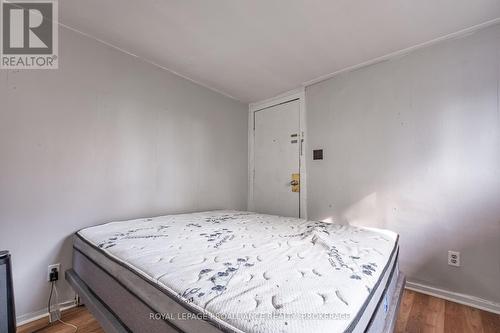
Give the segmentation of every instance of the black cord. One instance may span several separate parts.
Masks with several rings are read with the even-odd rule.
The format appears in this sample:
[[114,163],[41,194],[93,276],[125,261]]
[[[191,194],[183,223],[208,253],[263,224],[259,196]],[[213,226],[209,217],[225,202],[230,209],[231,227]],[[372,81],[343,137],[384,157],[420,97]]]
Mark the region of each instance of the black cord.
[[54,287],[54,283],[56,282],[52,281],[51,284],[51,289],[49,297],[47,309],[48,309],[49,316],[50,316],[50,312],[51,300],[53,292]]
[[51,326],[50,319],[50,309],[52,296],[54,288],[54,285],[55,281],[52,281],[51,284],[51,290],[49,296],[47,308],[49,316],[49,323],[43,327],[36,330],[31,333],[34,333],[39,332]]

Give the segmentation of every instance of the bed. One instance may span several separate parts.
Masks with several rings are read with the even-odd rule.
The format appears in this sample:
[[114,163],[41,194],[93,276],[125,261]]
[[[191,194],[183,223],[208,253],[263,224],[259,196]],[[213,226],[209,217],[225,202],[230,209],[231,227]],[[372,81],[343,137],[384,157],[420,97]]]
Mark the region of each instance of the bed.
[[81,300],[99,321],[106,332],[362,332],[393,332],[405,279],[398,266],[398,235],[390,231],[238,211],[219,210],[198,213],[182,214],[107,223],[78,231],[74,236],[73,257],[73,269],[66,271],[66,278],[78,294]]

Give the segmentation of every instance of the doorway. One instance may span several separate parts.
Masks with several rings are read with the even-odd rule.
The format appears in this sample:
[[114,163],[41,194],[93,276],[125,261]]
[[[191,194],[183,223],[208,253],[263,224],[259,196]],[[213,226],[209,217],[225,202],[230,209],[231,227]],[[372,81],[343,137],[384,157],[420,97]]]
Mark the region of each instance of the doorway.
[[302,181],[301,172],[301,157],[303,153],[304,138],[301,129],[301,98],[297,98],[253,111],[253,208],[256,212],[293,217],[301,217],[305,216],[301,210]]

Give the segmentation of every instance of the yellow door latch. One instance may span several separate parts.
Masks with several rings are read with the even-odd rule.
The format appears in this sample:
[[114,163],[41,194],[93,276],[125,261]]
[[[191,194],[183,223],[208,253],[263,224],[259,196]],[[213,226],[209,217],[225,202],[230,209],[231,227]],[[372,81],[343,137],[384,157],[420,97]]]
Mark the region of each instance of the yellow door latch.
[[300,192],[300,174],[298,173],[294,173],[291,175],[291,179],[292,179],[290,183],[292,192]]

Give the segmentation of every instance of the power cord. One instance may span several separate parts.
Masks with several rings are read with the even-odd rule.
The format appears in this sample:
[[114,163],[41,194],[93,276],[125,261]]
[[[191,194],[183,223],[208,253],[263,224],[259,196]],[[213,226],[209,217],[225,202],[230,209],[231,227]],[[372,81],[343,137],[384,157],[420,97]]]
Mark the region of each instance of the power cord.
[[66,325],[75,329],[74,332],[75,333],[78,331],[78,327],[77,326],[66,322],[60,319],[58,321],[65,325]]
[[[59,317],[58,321],[63,324],[70,327],[74,328],[74,332],[72,333],[76,333],[78,331],[78,327],[77,326],[70,323],[68,323],[64,321],[60,318]],[[58,305],[59,303],[59,296],[57,288],[57,287],[54,283],[54,288],[56,296],[56,301]]]
[[[51,281],[51,288],[48,301],[47,310],[50,319],[51,304],[52,296],[54,288],[55,281]],[[42,331],[51,326],[53,325],[51,324],[49,318],[49,323],[46,325],[32,332],[33,333],[37,333]]]
[[[59,302],[59,295],[57,289],[57,287],[55,283],[57,281],[53,280],[55,281],[51,281],[51,288],[48,301],[47,310],[49,314],[49,318],[50,317],[51,307],[52,296],[55,292],[56,303],[58,306]],[[78,327],[75,325],[66,322],[59,318],[58,321],[63,324],[65,325],[73,328],[75,333],[78,331]],[[41,331],[51,326],[52,326],[53,323],[49,323],[43,327],[36,330],[31,333],[36,333]]]
[[50,317],[51,307],[51,301],[54,288],[55,282],[56,281],[51,281],[51,290],[49,296],[48,303],[47,307],[49,315]]

